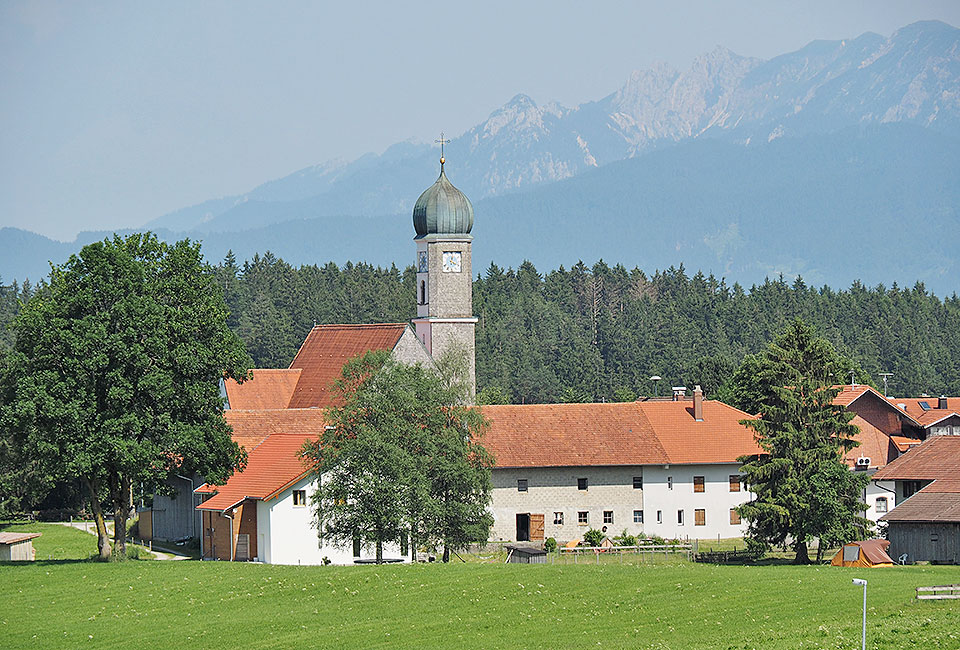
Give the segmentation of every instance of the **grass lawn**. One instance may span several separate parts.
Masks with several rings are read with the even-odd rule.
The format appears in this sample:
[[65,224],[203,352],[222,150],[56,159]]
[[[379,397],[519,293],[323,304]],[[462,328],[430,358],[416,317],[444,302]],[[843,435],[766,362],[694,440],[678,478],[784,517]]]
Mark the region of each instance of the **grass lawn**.
[[915,586],[960,582],[959,568],[921,566],[866,570],[819,567],[769,566],[754,567],[697,565],[684,562],[652,565],[521,565],[467,564],[366,567],[286,567],[194,561],[105,564],[83,561],[42,562],[0,566],[0,638],[4,647],[224,647],[285,648],[297,646],[352,647],[525,647],[704,648],[859,648],[862,589],[851,584],[851,577],[868,578],[868,648],[960,648],[960,601],[914,601]]
[[[97,539],[95,535],[57,523],[29,522],[20,523],[0,522],[0,532],[37,532],[42,533],[41,537],[33,539],[33,544],[37,560],[86,560],[97,554]],[[141,557],[147,558],[152,555],[145,549],[140,549]],[[90,525],[93,530],[92,521]]]

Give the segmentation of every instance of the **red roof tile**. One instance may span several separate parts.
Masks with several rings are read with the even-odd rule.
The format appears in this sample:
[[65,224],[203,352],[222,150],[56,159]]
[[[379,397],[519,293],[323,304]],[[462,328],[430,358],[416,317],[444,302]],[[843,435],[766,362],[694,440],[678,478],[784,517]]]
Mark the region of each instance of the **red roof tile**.
[[340,376],[343,365],[352,358],[371,350],[393,350],[407,327],[404,323],[383,324],[321,325],[313,327],[289,368],[303,371],[289,403],[289,408],[327,407],[335,405],[337,397],[332,384]]
[[739,423],[745,419],[754,419],[751,415],[718,401],[703,400],[703,421],[695,421],[693,411],[693,401],[655,401],[637,402],[651,424],[669,459],[671,464],[714,463],[735,463],[738,457],[764,453],[756,442],[753,430]]
[[[960,414],[960,398],[954,397],[946,398],[946,409],[939,409],[939,397],[921,397],[917,398],[888,398],[889,402],[897,406],[904,405],[903,411],[921,426],[925,428],[934,425],[942,420],[955,414]],[[919,404],[924,401],[930,408],[925,409]]]
[[[235,472],[228,480],[225,485],[216,487],[216,494],[196,507],[200,510],[226,511],[248,498],[265,500],[272,497],[312,471],[301,455],[301,450],[305,442],[318,440],[316,435],[289,434],[276,434],[268,437],[249,453],[246,467],[243,472]],[[196,491],[202,493],[208,492],[210,487],[205,485]]]
[[854,438],[861,444],[848,452],[844,457],[844,462],[851,467],[855,466],[858,458],[863,457],[870,458],[870,468],[884,467],[891,459],[892,451],[890,447],[891,437],[858,415],[854,415],[850,423],[859,427],[860,431]]
[[663,401],[601,404],[559,404],[483,406],[483,413],[492,423],[481,443],[496,457],[496,467],[533,467],[600,466],[735,462],[740,455],[760,453],[751,431],[739,423],[747,414],[718,402],[704,401],[704,422],[694,421],[692,401],[674,402]]
[[898,505],[880,519],[884,521],[924,522],[960,522],[960,480],[942,478],[933,482]]
[[301,374],[301,369],[256,369],[252,371],[252,377],[241,384],[232,379],[226,381],[225,385],[230,409],[248,410],[253,409],[282,409],[288,406]]
[[957,477],[960,472],[960,436],[932,436],[892,462],[872,476],[876,480],[926,480]]
[[896,447],[899,452],[905,452],[914,447],[922,443],[922,441],[918,439],[901,436],[890,436],[890,439]]
[[224,411],[224,417],[233,429],[233,439],[249,452],[269,436],[275,434],[319,435],[325,428],[325,409],[237,410],[232,409]]

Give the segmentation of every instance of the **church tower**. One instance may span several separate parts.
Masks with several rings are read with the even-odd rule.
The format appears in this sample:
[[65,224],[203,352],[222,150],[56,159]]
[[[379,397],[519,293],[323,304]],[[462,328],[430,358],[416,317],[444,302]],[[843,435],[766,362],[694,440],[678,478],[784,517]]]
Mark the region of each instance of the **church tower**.
[[468,365],[468,378],[471,396],[475,391],[475,326],[478,320],[472,313],[471,231],[474,217],[472,205],[465,195],[453,186],[447,178],[444,169],[445,158],[441,154],[439,179],[421,194],[414,207],[413,216],[417,254],[417,316],[414,320],[417,335],[435,360],[440,358],[448,351],[465,354]]

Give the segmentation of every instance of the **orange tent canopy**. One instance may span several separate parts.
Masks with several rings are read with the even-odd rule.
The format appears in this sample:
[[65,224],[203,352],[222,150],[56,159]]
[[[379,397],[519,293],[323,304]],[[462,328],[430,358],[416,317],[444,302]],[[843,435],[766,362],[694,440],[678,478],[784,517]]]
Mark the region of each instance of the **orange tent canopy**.
[[835,566],[858,567],[874,567],[893,566],[893,561],[886,552],[890,545],[890,541],[879,539],[866,540],[851,542],[843,546],[832,559],[831,565]]

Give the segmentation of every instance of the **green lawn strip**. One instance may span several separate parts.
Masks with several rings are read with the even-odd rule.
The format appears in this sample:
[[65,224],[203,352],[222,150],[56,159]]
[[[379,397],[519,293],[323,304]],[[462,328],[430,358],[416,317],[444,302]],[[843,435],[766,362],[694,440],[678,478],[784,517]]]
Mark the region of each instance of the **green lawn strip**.
[[[40,532],[42,537],[32,539],[37,560],[86,560],[97,554],[97,540],[96,536],[82,530],[58,523],[34,522],[0,522],[0,532]],[[151,559],[155,557],[147,548],[139,547],[139,559]]]
[[0,565],[0,600],[19,604],[0,613],[0,636],[9,647],[60,647],[82,645],[146,648],[168,646],[283,648],[292,646],[353,647],[551,647],[720,648],[859,648],[862,590],[850,583],[852,577],[868,578],[868,644],[870,648],[960,648],[960,602],[915,602],[915,586],[957,582],[957,567],[901,567],[869,570],[782,566],[747,567],[682,564],[648,566],[492,565],[468,564],[368,567],[284,567],[206,562],[131,562],[120,564],[38,562],[32,565]]

